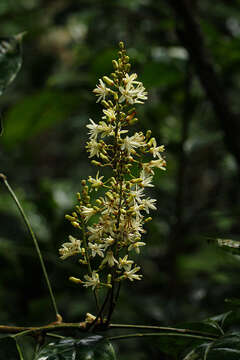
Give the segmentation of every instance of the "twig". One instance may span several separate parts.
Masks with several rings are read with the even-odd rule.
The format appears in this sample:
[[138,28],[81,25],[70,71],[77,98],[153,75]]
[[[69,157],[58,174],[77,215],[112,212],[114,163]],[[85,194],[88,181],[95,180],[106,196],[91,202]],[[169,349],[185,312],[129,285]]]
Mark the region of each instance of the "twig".
[[211,341],[215,340],[215,338],[203,336],[188,334],[173,333],[169,332],[170,333],[138,333],[122,335],[112,337],[108,337],[108,340],[112,341],[115,340],[130,339],[134,337],[145,337],[162,336],[166,336],[183,337],[187,337],[197,339],[209,340]]

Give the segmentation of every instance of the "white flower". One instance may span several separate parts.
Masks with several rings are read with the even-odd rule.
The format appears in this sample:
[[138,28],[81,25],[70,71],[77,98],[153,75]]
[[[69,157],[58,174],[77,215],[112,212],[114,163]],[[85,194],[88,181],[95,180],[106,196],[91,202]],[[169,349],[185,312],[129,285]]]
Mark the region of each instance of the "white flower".
[[136,272],[138,272],[140,269],[140,267],[135,267],[131,270],[128,270],[124,272],[124,277],[129,279],[130,281],[137,280],[141,280],[142,275],[137,275]]
[[92,253],[92,256],[95,257],[96,255],[96,254],[100,256],[100,257],[104,257],[104,252],[102,251],[104,247],[104,245],[100,244],[93,243],[89,243],[89,247]]
[[101,134],[101,138],[104,138],[106,136],[114,135],[114,127],[111,125],[106,124],[104,121],[100,121],[99,124],[99,132],[103,133]]
[[94,224],[93,226],[88,226],[87,228],[90,234],[88,238],[90,242],[91,241],[99,240],[102,236],[104,229],[104,227],[103,226],[98,224]]
[[147,94],[148,94],[145,90],[145,88],[142,83],[139,83],[137,86],[137,88],[135,90],[136,97],[134,101],[134,103],[138,103],[142,104],[145,102],[142,100],[147,100]]
[[138,79],[137,78],[137,74],[135,73],[134,73],[129,76],[129,75],[127,72],[123,80],[125,84],[130,84],[128,83],[132,84],[135,83],[135,84],[140,82],[134,80]]
[[128,255],[125,255],[124,258],[119,257],[121,258],[119,258],[119,264],[118,266],[121,270],[122,268],[126,271],[129,271],[130,270],[132,265],[135,262],[131,260],[128,260]]
[[103,180],[104,176],[100,176],[99,178],[99,172],[98,172],[95,179],[90,176],[89,175],[88,181],[92,184],[92,188],[96,188],[94,189],[97,190],[97,188],[103,185],[102,178]]
[[86,287],[92,287],[92,291],[93,290],[100,285],[100,282],[98,272],[97,274],[95,270],[94,272],[93,270],[91,278],[89,275],[85,275],[84,278],[87,280],[85,281],[83,286]]
[[160,157],[156,160],[154,160],[150,161],[150,166],[152,167],[156,167],[161,169],[162,170],[166,170],[166,161],[161,157]]
[[103,259],[103,264],[108,263],[109,266],[112,267],[113,267],[115,263],[118,264],[118,261],[114,258],[113,253],[110,249],[105,256],[104,261]]
[[147,212],[148,215],[149,213],[149,209],[156,210],[157,210],[156,206],[154,204],[156,201],[156,199],[152,199],[148,198],[147,199],[143,199],[141,203],[141,204],[146,212]]
[[[138,77],[137,76],[136,74],[132,74],[131,76],[127,75],[124,79],[124,83],[125,87],[121,86],[119,86],[119,90],[122,96],[118,99],[120,103],[125,101],[129,103],[130,104],[139,103],[143,104],[143,100],[147,100],[147,93],[142,83],[134,80]],[[133,86],[136,85],[136,87]]]
[[140,176],[141,180],[142,178],[141,185],[144,187],[152,187],[155,185],[151,184],[153,177],[154,176],[148,175],[143,171],[141,171]]
[[102,147],[100,143],[98,143],[95,139],[91,139],[87,144],[86,148],[89,153],[90,153],[89,158],[94,157],[96,155],[98,158],[99,156],[99,154]]
[[136,252],[137,253],[138,253],[139,255],[140,251],[139,247],[147,245],[145,244],[147,243],[136,241],[138,242],[136,242],[132,244],[128,247],[128,251],[130,251],[134,249]]
[[140,147],[144,144],[143,142],[144,138],[143,134],[139,133],[135,133],[132,137],[126,136],[123,140],[123,142],[120,149],[125,150],[130,154],[134,148],[136,148]]
[[151,152],[154,158],[156,157],[161,158],[161,154],[159,153],[164,152],[164,145],[158,146],[157,147],[156,139],[154,138],[152,138],[152,147],[150,149],[150,154]]
[[131,193],[130,193],[134,200],[135,201],[139,203],[141,203],[142,199],[141,199],[144,195],[144,190],[143,188],[139,188],[136,184],[135,189],[136,190],[131,190]]
[[115,241],[113,237],[112,236],[108,236],[108,237],[104,239],[104,244],[105,248],[106,248],[114,244]]
[[100,84],[98,85],[96,85],[96,87],[93,91],[96,95],[97,97],[98,95],[98,98],[96,102],[100,102],[102,99],[105,100],[105,98],[108,94],[109,93],[109,89],[107,88],[105,83],[100,79],[99,80]]
[[69,238],[69,242],[62,244],[62,246],[59,250],[60,258],[64,260],[69,257],[77,254],[81,253],[81,240],[79,240],[70,235]]
[[116,120],[116,112],[111,108],[107,109],[104,109],[103,112],[106,116],[102,117],[105,118],[107,117],[109,120]]
[[90,137],[90,139],[95,139],[96,141],[99,131],[99,125],[95,123],[94,122],[91,118],[89,119],[90,121],[92,123],[85,126],[90,129],[89,133]]
[[81,206],[81,215],[85,216],[84,217],[85,222],[87,222],[96,212],[97,211],[93,208],[84,206]]

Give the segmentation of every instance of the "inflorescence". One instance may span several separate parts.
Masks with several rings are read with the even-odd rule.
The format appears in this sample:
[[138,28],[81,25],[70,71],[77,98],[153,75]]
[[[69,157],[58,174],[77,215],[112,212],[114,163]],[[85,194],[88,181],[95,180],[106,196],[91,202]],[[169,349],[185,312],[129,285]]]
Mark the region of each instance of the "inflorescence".
[[[156,200],[145,195],[145,188],[153,187],[153,177],[155,167],[165,171],[166,162],[162,156],[164,145],[158,146],[149,129],[145,134],[141,132],[136,132],[131,136],[128,129],[137,122],[135,104],[143,104],[148,95],[142,83],[137,80],[137,73],[129,74],[130,68],[129,58],[122,42],[120,42],[119,58],[113,61],[114,72],[109,77],[105,76],[100,80],[93,92],[97,97],[97,103],[101,101],[103,115],[100,121],[96,122],[91,119],[87,127],[89,131],[89,139],[86,148],[92,163],[99,168],[95,178],[89,176],[88,180],[82,180],[82,190],[77,195],[78,202],[73,213],[66,216],[74,228],[79,229],[79,239],[69,235],[69,241],[63,244],[59,251],[61,259],[66,259],[71,256],[77,255],[81,264],[86,265],[86,274],[82,280],[74,277],[69,278],[74,282],[81,284],[85,287],[90,287],[94,290],[103,287],[112,287],[114,283],[127,279],[131,281],[141,279],[140,268],[131,257],[133,251],[139,253],[142,246],[146,245],[141,236],[145,233],[144,224],[150,220],[149,211],[156,210]],[[105,179],[99,170],[105,167],[111,168],[111,177]]]

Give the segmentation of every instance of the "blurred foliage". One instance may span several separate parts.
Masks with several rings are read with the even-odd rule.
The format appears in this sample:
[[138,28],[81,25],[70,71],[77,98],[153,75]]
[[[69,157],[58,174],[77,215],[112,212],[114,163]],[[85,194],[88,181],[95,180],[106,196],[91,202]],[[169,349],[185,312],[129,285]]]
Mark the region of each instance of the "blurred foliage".
[[[125,41],[134,69],[149,91],[149,102],[139,109],[139,129],[151,129],[158,142],[166,145],[168,171],[156,177],[156,186],[150,194],[158,200],[158,209],[145,237],[148,246],[142,251],[140,262],[144,271],[144,281],[124,286],[114,318],[115,322],[168,325],[191,320],[200,320],[229,309],[230,303],[224,303],[225,298],[237,298],[239,293],[239,257],[216,248],[211,238],[239,240],[240,224],[239,164],[234,156],[225,146],[223,130],[201,85],[186,50],[175,35],[176,20],[167,1],[129,0],[0,0],[1,37],[12,36],[27,30],[23,45],[23,66],[15,81],[0,98],[0,108],[3,116],[5,131],[0,140],[0,171],[7,175],[10,183],[17,193],[37,234],[63,318],[69,321],[81,321],[85,313],[94,310],[89,291],[78,288],[67,280],[69,275],[81,277],[81,267],[74,261],[62,262],[58,256],[58,248],[71,231],[63,215],[70,211],[75,203],[75,193],[79,190],[81,179],[95,174],[96,170],[89,164],[84,147],[87,137],[86,123],[89,117],[97,119],[101,114],[92,91],[100,76],[111,72],[111,61],[119,40]],[[36,254],[15,207],[2,185],[0,191],[1,230],[0,235],[0,324],[42,324],[54,320],[47,292]],[[232,108],[239,113],[240,65],[239,39],[240,35],[240,1],[194,1],[205,40],[211,52],[217,69],[230,96]],[[161,354],[161,347],[150,341],[136,340],[120,342],[115,346],[120,359],[172,359]]]

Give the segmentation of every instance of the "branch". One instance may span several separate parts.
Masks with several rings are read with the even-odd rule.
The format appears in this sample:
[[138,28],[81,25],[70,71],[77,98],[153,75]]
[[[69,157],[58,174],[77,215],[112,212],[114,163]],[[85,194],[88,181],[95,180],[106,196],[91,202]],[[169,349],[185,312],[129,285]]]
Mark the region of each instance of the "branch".
[[[196,330],[177,328],[170,327],[152,326],[143,325],[125,324],[109,324],[107,328],[105,324],[99,323],[95,325],[96,331],[104,331],[114,329],[125,329],[134,330],[138,329],[145,330],[154,330],[154,333],[150,334],[164,333],[163,335],[172,335],[176,334],[184,336],[187,335],[192,336],[196,336],[208,338],[215,339],[220,336],[215,334]],[[44,333],[59,330],[73,329],[77,329],[83,332],[88,331],[89,323],[84,322],[72,323],[67,323],[64,322],[60,323],[52,323],[45,325],[37,327],[24,327],[14,326],[0,325],[0,333],[11,334],[15,334],[14,336],[28,335],[32,335],[38,333]],[[129,335],[134,336],[134,334],[128,334]],[[126,335],[119,335],[122,336],[126,337]],[[136,336],[141,336],[140,334]],[[151,333],[144,333],[149,334]]]
[[[190,56],[190,59],[194,65],[196,72],[210,102],[224,132],[224,139],[228,150],[232,153],[239,165],[240,165],[240,150],[239,133],[240,129],[239,120],[240,116],[232,111],[231,106],[229,102],[228,95],[222,82],[221,81],[221,77],[218,73],[214,62],[211,56],[210,52],[205,43],[204,37],[191,4],[190,0],[168,0],[167,2],[174,11],[176,18],[177,27],[176,31],[180,41],[187,50]],[[180,24],[182,19],[182,25],[178,25]]]

